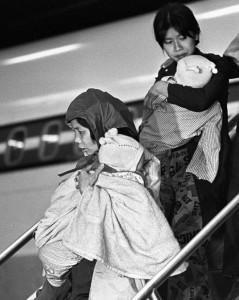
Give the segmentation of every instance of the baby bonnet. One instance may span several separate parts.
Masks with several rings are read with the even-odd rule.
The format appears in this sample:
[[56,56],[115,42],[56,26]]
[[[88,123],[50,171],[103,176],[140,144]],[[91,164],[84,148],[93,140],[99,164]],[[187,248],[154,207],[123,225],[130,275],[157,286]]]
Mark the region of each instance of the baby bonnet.
[[144,151],[144,147],[134,139],[128,136],[122,134],[118,134],[117,128],[112,128],[106,132],[104,137],[101,137],[99,141],[100,145],[99,154],[99,162],[107,165],[119,171],[136,171],[139,162],[141,158]]

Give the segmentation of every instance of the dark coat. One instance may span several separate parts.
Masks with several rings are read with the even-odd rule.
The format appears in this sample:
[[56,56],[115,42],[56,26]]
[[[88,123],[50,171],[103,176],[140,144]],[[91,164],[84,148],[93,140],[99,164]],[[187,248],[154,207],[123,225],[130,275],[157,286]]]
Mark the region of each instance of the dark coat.
[[[228,132],[228,116],[227,107],[229,83],[229,78],[234,78],[239,76],[239,69],[235,64],[231,58],[212,54],[205,54],[196,49],[195,53],[203,56],[215,63],[219,73],[214,75],[210,81],[205,87],[196,89],[188,86],[183,86],[176,84],[169,84],[168,89],[168,102],[185,108],[194,111],[202,111],[210,107],[215,101],[219,101],[222,107],[223,115],[221,134],[221,148],[219,156],[219,167],[217,175],[215,179],[212,183],[204,180],[200,180],[195,177],[195,181],[200,201],[203,221],[204,226],[227,204],[227,196],[229,180],[228,168],[230,148],[230,140]],[[208,256],[210,268],[214,270],[222,269],[223,265],[223,249],[224,227],[222,226],[213,236],[208,246]],[[156,81],[165,76],[171,76],[175,74],[177,63],[169,60],[160,68]],[[192,149],[191,158],[199,139],[196,137],[189,142],[188,149]]]
[[[183,86],[176,84],[169,84],[168,91],[168,102],[185,108],[194,111],[202,111],[210,107],[215,101],[219,101],[222,107],[223,115],[221,134],[221,149],[219,157],[219,168],[218,173],[213,183],[210,183],[204,180],[200,180],[196,179],[196,183],[201,203],[204,225],[226,204],[226,198],[228,183],[228,177],[227,173],[228,167],[228,162],[230,147],[230,139],[228,133],[228,120],[227,105],[229,82],[229,78],[239,76],[239,70],[231,60],[227,58],[212,54],[205,54],[196,49],[195,53],[203,56],[215,63],[219,72],[213,76],[209,83],[205,87],[196,89],[188,86]],[[156,81],[165,76],[174,75],[176,71],[176,62],[169,62],[159,70]],[[193,141],[189,142],[192,144],[192,149],[195,149],[198,141],[197,136]]]
[[[239,275],[239,210],[237,210],[229,219],[226,223],[225,247],[224,254],[224,272],[226,275],[238,277]],[[237,129],[236,134],[232,141],[231,153],[229,163],[229,177],[230,179],[228,193],[228,202],[232,200],[239,192],[239,119],[237,125]]]

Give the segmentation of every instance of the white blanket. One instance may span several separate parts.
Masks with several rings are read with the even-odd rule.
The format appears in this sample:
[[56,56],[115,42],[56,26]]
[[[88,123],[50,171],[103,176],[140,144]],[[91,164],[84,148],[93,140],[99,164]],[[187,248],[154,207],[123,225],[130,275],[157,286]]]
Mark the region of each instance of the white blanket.
[[[70,193],[70,201],[68,200],[68,207],[62,204],[61,196],[59,203],[61,210],[57,205],[56,201],[48,211],[39,226],[36,236],[36,244],[40,247],[47,243],[52,243],[53,241],[62,240],[64,246],[74,253],[80,256],[90,260],[96,259],[102,262],[108,267],[119,274],[132,278],[149,279],[165,266],[173,256],[174,256],[181,250],[164,215],[146,188],[140,183],[135,180],[131,180],[129,176],[125,178],[106,175],[108,173],[101,173],[95,185],[87,187],[82,196],[77,190]],[[182,273],[185,269],[185,265],[183,265],[173,274]]]

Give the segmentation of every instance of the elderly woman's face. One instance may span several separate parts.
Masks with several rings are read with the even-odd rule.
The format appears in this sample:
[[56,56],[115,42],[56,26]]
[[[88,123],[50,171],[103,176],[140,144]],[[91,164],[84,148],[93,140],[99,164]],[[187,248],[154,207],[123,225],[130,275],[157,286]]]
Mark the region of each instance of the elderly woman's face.
[[89,129],[83,126],[75,119],[70,122],[70,126],[73,131],[74,131],[75,137],[75,142],[81,150],[83,153],[85,157],[94,153],[98,150],[98,146],[96,141],[92,139]]

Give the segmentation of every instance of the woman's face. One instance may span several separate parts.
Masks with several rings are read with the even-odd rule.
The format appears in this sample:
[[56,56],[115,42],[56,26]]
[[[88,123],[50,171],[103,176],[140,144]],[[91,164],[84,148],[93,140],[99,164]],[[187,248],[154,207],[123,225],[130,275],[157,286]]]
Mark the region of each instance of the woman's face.
[[173,28],[169,28],[167,32],[166,31],[165,39],[163,45],[163,49],[169,57],[170,58],[177,62],[180,59],[186,56],[193,54],[195,49],[195,38],[194,38],[187,36],[183,36],[177,31]]
[[75,137],[75,142],[81,150],[83,153],[85,157],[94,153],[98,150],[98,146],[96,141],[91,137],[90,130],[87,128],[83,126],[75,119],[74,119],[70,122],[70,126],[73,131],[74,131]]

